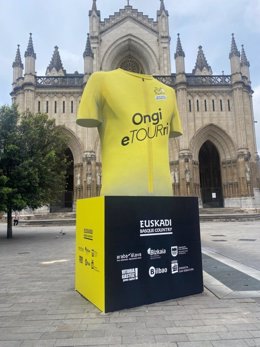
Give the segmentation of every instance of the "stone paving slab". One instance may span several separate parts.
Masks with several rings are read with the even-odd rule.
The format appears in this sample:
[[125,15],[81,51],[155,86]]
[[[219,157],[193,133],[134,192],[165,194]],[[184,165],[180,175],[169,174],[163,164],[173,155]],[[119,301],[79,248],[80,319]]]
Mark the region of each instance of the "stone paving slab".
[[[206,289],[202,294],[106,314],[102,313],[74,290],[74,269],[75,229],[71,226],[24,227],[19,226],[14,229],[14,239],[5,240],[5,225],[0,223],[0,347],[42,347],[61,346],[65,347],[80,346],[119,346],[148,347],[152,346],[163,347],[221,347],[260,346],[260,298],[242,298],[220,299]],[[206,247],[225,256],[258,270],[259,249],[253,248],[259,245],[260,231],[259,222],[236,223],[229,229],[230,223],[223,224],[214,222],[214,226],[210,223],[204,223],[201,229],[202,243]],[[225,245],[213,242],[217,230],[213,228],[225,228],[226,241]],[[237,240],[251,237],[257,240],[249,244]],[[235,250],[237,243],[241,246]]]
[[233,267],[228,265],[221,261],[219,261],[215,258],[211,256],[205,254],[204,249],[202,255],[204,271],[208,273],[212,276],[219,281],[224,284],[233,291],[248,291],[248,287],[253,291],[259,291],[260,295],[260,283],[259,279],[257,279],[243,272],[238,270]]

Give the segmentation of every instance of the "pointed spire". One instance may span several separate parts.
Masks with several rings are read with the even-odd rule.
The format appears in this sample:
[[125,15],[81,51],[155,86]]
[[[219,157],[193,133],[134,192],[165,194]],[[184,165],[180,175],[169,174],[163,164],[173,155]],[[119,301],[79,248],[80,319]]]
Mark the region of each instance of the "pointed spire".
[[212,74],[212,70],[210,66],[208,64],[201,46],[198,46],[199,49],[195,66],[192,72],[193,74],[199,71],[200,72],[202,72],[205,68],[209,74]]
[[51,60],[49,65],[47,69],[47,71],[51,72],[54,68],[57,72],[61,70],[65,73],[65,71],[63,67],[59,52],[58,47],[59,46],[55,46],[54,48],[54,52]]
[[87,34],[87,39],[84,54],[83,52],[83,56],[84,58],[88,56],[92,58],[94,57],[94,55],[92,51],[90,41],[89,34]]
[[97,11],[96,0],[93,0],[92,7],[92,11]]
[[178,32],[177,37],[178,35],[177,40],[177,44],[176,49],[175,58],[176,60],[176,57],[180,56],[185,57],[185,54],[182,48],[180,37],[180,35]]
[[156,12],[158,12],[158,15],[162,13],[163,12],[165,12],[168,16],[168,12],[165,7],[164,0],[160,0],[160,10]]
[[29,57],[30,56],[34,58],[35,59],[36,59],[36,55],[34,51],[33,43],[32,38],[32,33],[30,33],[29,41],[28,44],[27,49],[25,53],[25,57]]
[[164,0],[160,0],[161,4],[160,5],[160,9],[161,13],[163,11],[165,11],[165,9]]
[[15,59],[12,65],[13,69],[15,67],[19,67],[23,69],[23,67],[24,67],[22,63],[20,49],[20,45],[17,45],[17,49]]
[[240,54],[237,48],[236,41],[235,43],[234,33],[232,33],[231,49],[229,56],[230,59],[233,55],[234,56],[240,57]]
[[89,11],[89,15],[91,15],[92,13],[96,13],[99,17],[100,15],[100,11],[97,10],[96,0],[93,0],[92,7],[93,8]]
[[241,54],[241,65],[244,66],[248,66],[249,68],[250,64],[248,60],[244,49],[244,45],[242,45]]

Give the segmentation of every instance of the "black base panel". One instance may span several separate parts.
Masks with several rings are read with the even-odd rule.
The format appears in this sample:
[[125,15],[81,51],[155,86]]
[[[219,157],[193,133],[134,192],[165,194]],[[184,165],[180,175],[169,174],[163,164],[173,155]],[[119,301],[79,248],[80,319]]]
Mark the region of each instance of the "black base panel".
[[116,197],[110,196],[105,198],[105,311],[108,312],[167,300],[203,292],[201,249],[198,204],[197,198],[189,197]]

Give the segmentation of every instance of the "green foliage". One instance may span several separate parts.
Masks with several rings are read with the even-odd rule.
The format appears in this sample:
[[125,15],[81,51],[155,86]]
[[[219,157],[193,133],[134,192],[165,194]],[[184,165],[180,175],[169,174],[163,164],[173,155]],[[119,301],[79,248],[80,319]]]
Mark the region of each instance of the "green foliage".
[[55,126],[55,121],[48,119],[48,116],[44,114],[35,114],[27,113],[23,115],[19,115],[17,108],[14,104],[12,107],[4,106],[0,108],[0,211],[17,210],[21,210],[27,206],[34,209],[50,203],[56,199],[59,194],[63,191],[65,186],[66,160],[65,154],[66,144],[66,139],[60,128]]

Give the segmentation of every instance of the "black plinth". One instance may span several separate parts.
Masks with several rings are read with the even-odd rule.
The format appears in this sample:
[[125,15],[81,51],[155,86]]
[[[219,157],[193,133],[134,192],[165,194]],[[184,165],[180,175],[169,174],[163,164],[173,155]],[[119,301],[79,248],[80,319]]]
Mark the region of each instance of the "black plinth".
[[[92,276],[101,276],[101,283],[105,290],[100,290],[100,295],[104,295],[104,304],[100,305],[101,310],[108,312],[163,301],[203,292],[202,264],[198,206],[197,197],[137,197],[108,196],[93,199],[104,199],[102,206],[104,233],[100,239],[100,230],[95,230],[95,226],[88,224],[88,214],[86,210],[86,221],[80,224],[84,230],[93,230],[92,239],[82,239],[82,245],[78,239],[77,245],[83,249],[91,251],[87,256],[90,260],[78,262],[80,251],[76,257],[76,268],[81,267],[78,276],[87,276],[83,280],[79,278],[79,283],[84,282],[83,286],[91,286],[87,279],[88,273]],[[91,269],[91,265],[104,250],[102,256],[104,268],[101,266]],[[76,285],[76,289],[91,301],[86,292]],[[98,231],[98,242],[103,244],[101,249],[95,242],[95,235]],[[90,264],[86,274],[81,270],[88,267],[85,264]],[[82,232],[77,227],[77,234]],[[89,203],[90,199],[83,199]],[[84,215],[81,211],[80,216]]]

